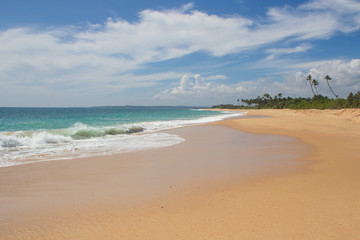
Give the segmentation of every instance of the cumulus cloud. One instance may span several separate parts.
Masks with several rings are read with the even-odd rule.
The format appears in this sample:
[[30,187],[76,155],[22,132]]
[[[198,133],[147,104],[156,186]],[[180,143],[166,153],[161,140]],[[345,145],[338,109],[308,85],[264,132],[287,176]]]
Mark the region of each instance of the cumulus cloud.
[[220,76],[216,75],[216,76],[203,77],[199,74],[186,74],[182,76],[180,81],[179,86],[175,87],[174,88],[165,90],[161,93],[156,96],[156,98],[160,98],[165,97],[172,95],[185,95],[202,94],[206,94],[217,91],[221,90],[221,88],[226,85],[213,84],[209,82],[206,82],[206,80],[222,79],[226,79],[226,76]]
[[[325,80],[325,76],[329,75],[332,79],[330,83],[337,94],[341,97],[347,97],[350,92],[354,93],[360,90],[360,59],[353,59],[349,61],[339,60],[331,60],[323,62],[312,62],[312,68],[308,68],[308,71],[294,71],[283,75],[281,81],[272,81],[261,79],[251,82],[251,88],[246,88],[246,95],[252,96],[257,95],[261,95],[267,92],[273,95],[278,93],[282,93],[286,96],[303,96],[311,97],[312,93],[308,84],[305,80],[308,74],[310,74],[320,82],[319,87],[318,85],[319,94],[331,97],[333,96],[329,89]],[[303,64],[307,66],[311,64]],[[242,83],[238,84],[242,86]]]
[[213,76],[203,77],[199,74],[186,74],[182,76],[178,86],[163,91],[155,96],[153,97],[156,99],[165,100],[169,101],[173,103],[190,104],[193,102],[205,105],[219,103],[219,101],[223,101],[225,99],[230,99],[230,95],[232,97],[243,91],[245,87],[239,86],[235,86],[223,84],[216,82],[208,82],[210,81],[214,81],[214,79],[226,79],[226,77]]
[[360,91],[360,59],[354,59],[350,61],[344,61],[338,60],[330,62],[325,63],[309,70],[309,74],[311,74],[316,79],[320,80],[323,84],[319,86],[319,93],[324,94],[331,95],[328,88],[324,81],[324,76],[328,75],[332,78],[331,83],[336,93],[342,97],[346,97],[350,92],[356,93],[354,92]]
[[326,96],[333,97],[324,79],[325,75],[329,75],[332,79],[330,83],[337,94],[341,97],[346,97],[351,92],[355,93],[360,90],[360,59],[354,59],[350,61],[342,61],[338,60],[325,62],[320,64],[306,72],[298,71],[288,73],[282,76],[282,79],[278,81],[270,78],[260,78],[255,80],[245,81],[230,85],[217,83],[210,83],[205,81],[199,74],[191,75],[183,75],[178,86],[170,89],[165,90],[154,97],[156,98],[169,100],[174,102],[191,103],[186,100],[196,98],[197,102],[210,104],[229,103],[236,103],[236,99],[251,98],[258,96],[262,96],[266,93],[273,95],[281,93],[285,96],[300,97],[312,97],[312,92],[306,80],[307,75],[310,74],[321,83],[318,87],[319,93]]

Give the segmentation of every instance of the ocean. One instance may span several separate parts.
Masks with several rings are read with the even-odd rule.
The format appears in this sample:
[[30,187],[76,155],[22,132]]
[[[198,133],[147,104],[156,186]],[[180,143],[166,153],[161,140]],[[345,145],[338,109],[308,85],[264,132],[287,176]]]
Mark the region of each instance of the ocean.
[[186,141],[179,136],[160,131],[163,130],[221,120],[227,118],[242,115],[239,113],[235,113],[180,107],[92,107],[88,108],[0,108],[0,167],[5,167],[42,161],[70,159],[94,156],[98,156],[151,149],[171,146]]

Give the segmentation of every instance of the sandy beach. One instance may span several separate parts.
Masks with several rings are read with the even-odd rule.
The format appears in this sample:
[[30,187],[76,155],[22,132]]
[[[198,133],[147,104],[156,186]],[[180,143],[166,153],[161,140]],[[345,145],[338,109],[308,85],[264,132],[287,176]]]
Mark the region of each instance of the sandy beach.
[[286,110],[249,110],[246,118],[231,119],[204,126],[175,129],[167,132],[180,135],[187,140],[183,143],[167,148],[102,157],[74,160],[45,162],[4,168],[0,168],[0,239],[360,239],[360,190],[360,159],[359,155],[360,137],[360,109],[343,110],[306,110],[302,111]]

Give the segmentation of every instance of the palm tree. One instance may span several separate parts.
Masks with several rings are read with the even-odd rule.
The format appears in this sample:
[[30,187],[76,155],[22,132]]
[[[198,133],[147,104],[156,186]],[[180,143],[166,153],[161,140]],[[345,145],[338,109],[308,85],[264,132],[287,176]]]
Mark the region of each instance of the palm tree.
[[331,87],[329,83],[330,80],[332,80],[330,76],[328,74],[327,76],[326,74],[325,79],[329,88],[336,98],[337,99],[338,99],[338,95],[336,94],[335,93]]
[[309,74],[306,79],[309,83],[314,96],[316,95],[313,88],[313,83],[312,76]]
[[270,94],[266,93],[265,92],[264,97],[265,99],[269,99],[270,101],[271,97]]
[[238,107],[239,105],[240,99],[237,99]]
[[312,85],[313,85],[317,96],[318,94],[319,96],[317,88],[315,87],[319,85],[319,82],[315,79],[312,80]]

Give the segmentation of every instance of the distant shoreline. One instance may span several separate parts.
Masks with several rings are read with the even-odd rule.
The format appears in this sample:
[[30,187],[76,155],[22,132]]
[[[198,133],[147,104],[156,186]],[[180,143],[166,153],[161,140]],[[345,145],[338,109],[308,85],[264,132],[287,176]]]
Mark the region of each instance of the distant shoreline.
[[328,109],[335,109],[360,108],[360,91],[354,94],[350,93],[346,99],[340,98],[333,99],[326,96],[319,95],[315,95],[311,98],[307,98],[299,97],[295,98],[289,97],[283,97],[281,93],[277,95],[273,96],[266,94],[262,97],[258,96],[257,98],[251,99],[241,99],[241,103],[247,105],[240,105],[240,99],[238,99],[238,105],[226,104],[216,105],[211,108],[224,109],[297,109],[319,109],[323,110]]

